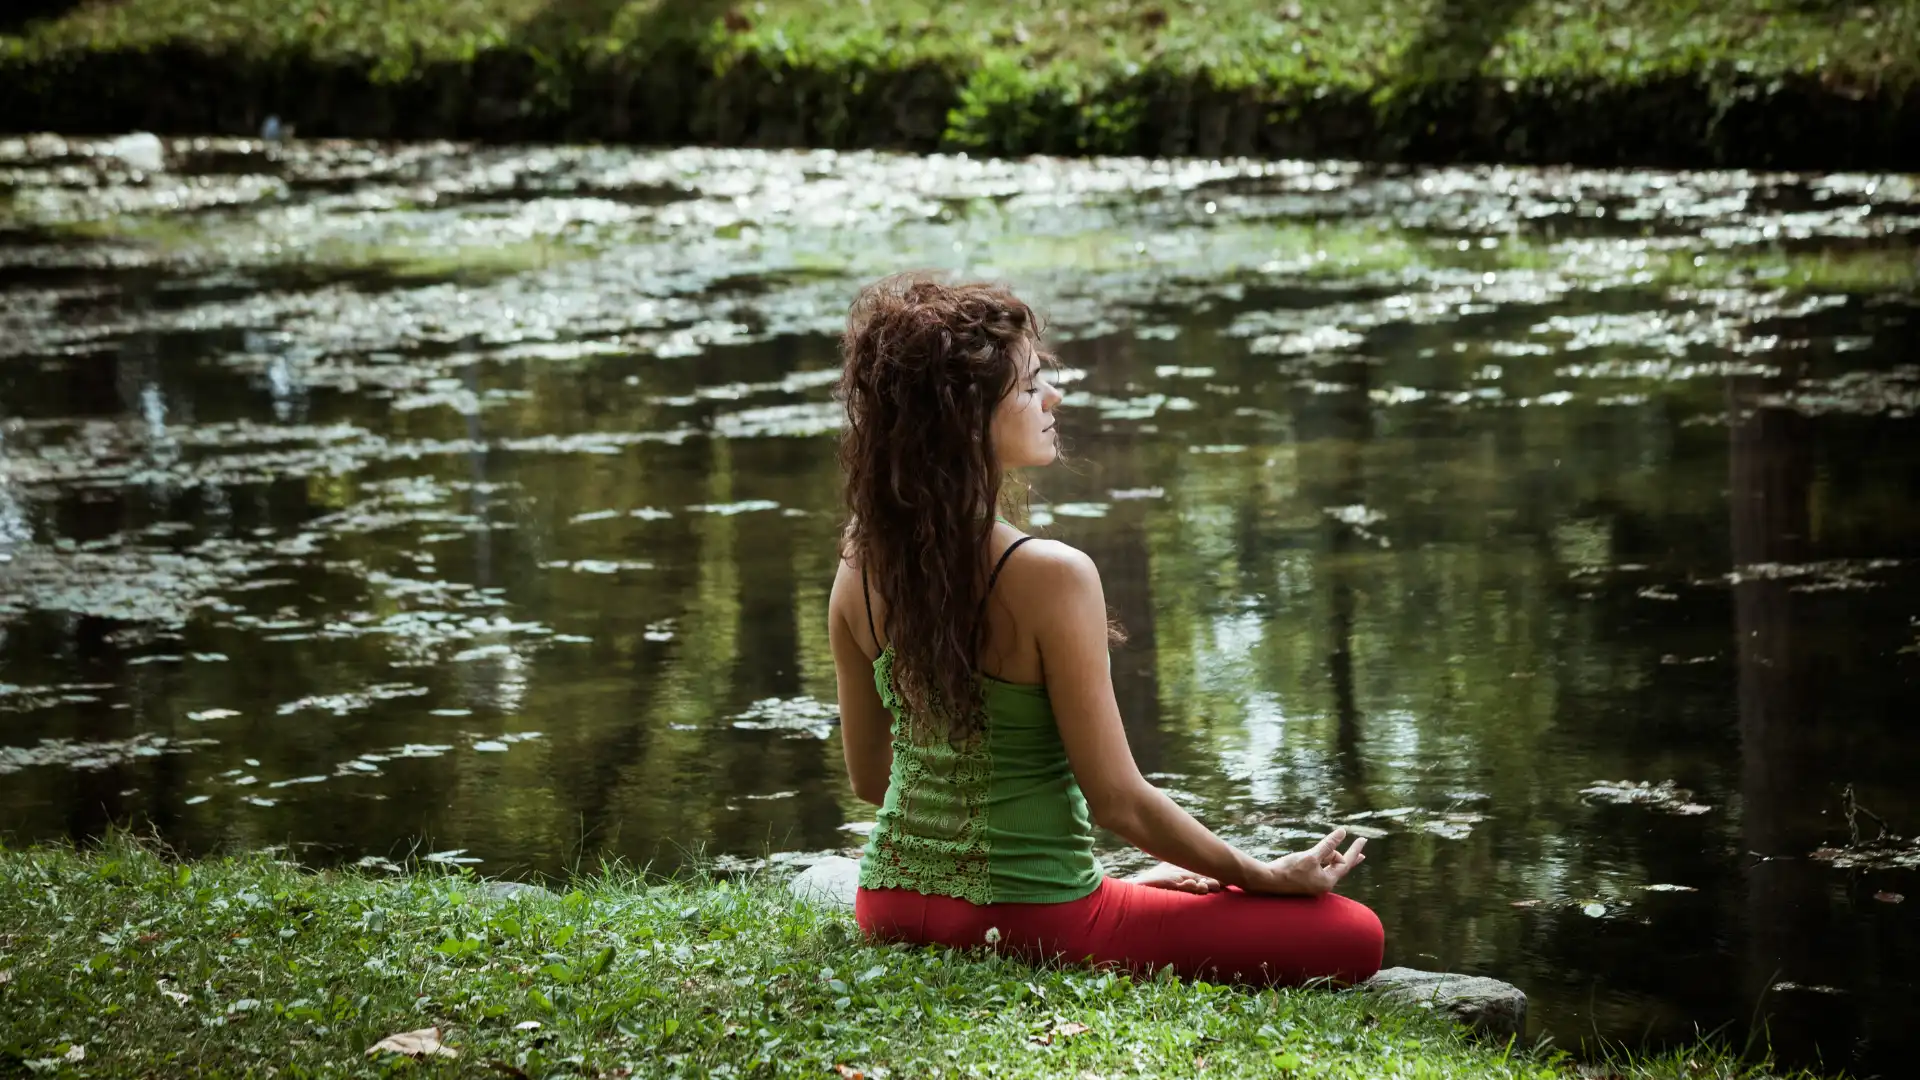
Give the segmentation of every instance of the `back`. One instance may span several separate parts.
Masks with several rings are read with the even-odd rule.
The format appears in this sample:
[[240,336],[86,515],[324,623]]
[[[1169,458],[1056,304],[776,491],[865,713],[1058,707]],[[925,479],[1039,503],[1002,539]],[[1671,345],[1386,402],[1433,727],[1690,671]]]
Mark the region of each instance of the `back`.
[[893,717],[892,764],[886,796],[862,859],[860,885],[869,889],[898,888],[965,899],[975,904],[1067,902],[1091,894],[1104,875],[1092,852],[1092,828],[1086,802],[1076,783],[1044,687],[983,679],[985,718],[978,734],[954,746],[944,735],[921,736],[890,687],[892,653],[888,649],[874,663],[876,684]]
[[[1097,887],[1104,874],[1092,852],[1092,828],[1086,802],[1075,780],[1044,685],[989,675],[981,676],[983,718],[978,734],[957,744],[914,723],[892,686],[892,650],[883,645],[873,663],[874,684],[890,717],[892,758],[885,797],[862,861],[861,887],[871,889],[898,888],[962,898],[974,903],[1053,903],[1081,899]],[[1015,605],[993,603],[998,590],[990,587],[987,600],[999,617],[988,617],[988,655],[997,656],[1000,671],[1039,674],[1039,652],[1028,634],[1022,651]],[[994,574],[994,585],[1025,539],[1008,529]],[[874,596],[869,631],[884,635],[884,601]]]
[[[982,562],[992,581],[984,608],[985,634],[977,668],[984,674],[1003,682],[1039,685],[1044,681],[1042,658],[1028,619],[1022,617],[1024,608],[1042,600],[1032,588],[1023,588],[1023,580],[1032,573],[1035,556],[1044,558],[1047,546],[1057,549],[1059,543],[1026,535],[1004,521],[997,523]],[[868,658],[878,657],[888,640],[889,601],[881,592],[865,587],[864,574],[857,569],[864,587],[853,595],[845,616],[848,623],[861,631],[859,645]]]

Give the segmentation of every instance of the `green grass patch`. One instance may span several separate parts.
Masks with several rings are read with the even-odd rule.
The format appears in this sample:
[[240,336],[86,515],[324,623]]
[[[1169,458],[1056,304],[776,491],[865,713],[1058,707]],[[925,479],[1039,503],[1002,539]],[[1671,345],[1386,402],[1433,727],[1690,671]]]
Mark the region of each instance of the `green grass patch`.
[[[0,853],[0,1069],[98,1076],[387,1075],[420,1067],[458,1075],[559,1076],[672,1075],[1064,1076],[1183,1075],[1571,1080],[1576,1068],[1561,1055],[1475,1044],[1424,1012],[1392,1009],[1357,993],[1248,990],[1060,968],[1040,970],[988,954],[865,944],[847,917],[796,904],[774,881],[664,880],[610,868],[575,881],[565,894],[495,898],[474,877],[435,866],[398,876],[305,870],[262,854],[177,864],[140,845],[116,840],[92,852],[43,849]],[[1708,1047],[1612,1064],[1624,1076],[1728,1080],[1765,1073]],[[368,1049],[389,1036],[431,1028],[456,1056],[415,1061]]]
[[[1153,109],[1208,95],[1247,96],[1277,124],[1327,98],[1359,102],[1389,124],[1408,110],[1420,117],[1483,85],[1526,96],[1582,95],[1592,88],[1705,86],[1714,118],[1791,83],[1842,103],[1870,97],[1896,108],[1920,76],[1920,0],[1840,3],[1823,0],[1484,0],[1213,0],[1205,5],[1146,0],[1039,0],[1015,10],[981,0],[876,0],[829,4],[800,0],[719,3],[712,0],[96,0],[0,36],[0,59],[27,85],[75,57],[172,51],[260,71],[293,62],[360,69],[376,85],[435,78],[427,72],[500,61],[522,81],[532,115],[577,115],[652,68],[695,60],[717,79],[742,66],[763,73],[830,145],[858,144],[871,123],[863,86],[891,99],[907,93],[886,79],[904,72],[935,73],[933,97],[950,99],[941,146],[989,152],[1134,152],[1154,127]],[[730,100],[719,112],[736,117],[742,106]],[[1524,112],[1516,123],[1544,122]]]
[[1608,3],[1502,0],[1470,4],[1441,0],[1215,0],[1203,5],[1144,0],[1037,0],[1016,10],[981,1],[886,0],[841,4],[786,0],[731,4],[685,0],[96,0],[1,39],[14,52],[145,49],[174,44],[262,55],[284,50],[393,64],[470,59],[479,51],[513,44],[549,54],[646,52],[667,40],[714,40],[722,53],[748,51],[801,64],[818,59],[1011,61],[1032,69],[1061,64],[1088,74],[1131,73],[1153,63],[1262,80],[1277,76],[1359,86],[1471,71],[1522,78],[1600,74],[1635,79],[1722,62],[1753,74],[1821,72],[1851,80],[1912,79],[1920,64],[1912,45],[1920,28],[1920,4],[1907,0],[1841,4],[1802,0],[1614,0]]

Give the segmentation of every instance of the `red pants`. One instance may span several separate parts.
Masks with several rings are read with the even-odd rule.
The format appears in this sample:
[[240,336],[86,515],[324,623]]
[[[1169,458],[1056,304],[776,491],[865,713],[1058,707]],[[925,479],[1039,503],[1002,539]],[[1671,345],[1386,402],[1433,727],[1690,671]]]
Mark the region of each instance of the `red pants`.
[[1320,977],[1353,984],[1379,971],[1385,937],[1378,917],[1367,906],[1341,896],[1284,897],[1249,894],[1234,888],[1206,895],[1164,890],[1106,877],[1091,895],[1077,901],[1050,904],[1008,903],[979,906],[958,898],[926,895],[906,889],[858,890],[854,916],[864,932],[874,938],[961,947],[985,945],[989,928],[999,929],[998,948],[1034,959],[1055,957],[1118,965],[1139,973],[1170,966],[1181,976],[1260,984],[1298,984]]

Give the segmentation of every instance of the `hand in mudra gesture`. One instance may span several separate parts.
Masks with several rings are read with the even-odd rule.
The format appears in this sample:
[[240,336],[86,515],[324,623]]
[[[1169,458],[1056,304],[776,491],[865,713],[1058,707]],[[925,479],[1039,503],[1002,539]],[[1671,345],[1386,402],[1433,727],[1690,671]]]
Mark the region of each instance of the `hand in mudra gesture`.
[[1259,881],[1249,884],[1249,891],[1288,895],[1319,895],[1332,891],[1350,871],[1364,861],[1365,837],[1358,837],[1343,853],[1338,847],[1348,834],[1344,828],[1337,828],[1308,850],[1283,856],[1266,864],[1267,874]]
[[[1262,876],[1244,886],[1247,892],[1281,895],[1319,895],[1330,891],[1355,867],[1364,861],[1365,837],[1359,837],[1343,854],[1338,845],[1348,836],[1345,828],[1337,828],[1309,850],[1280,857],[1264,865]],[[1160,863],[1131,877],[1129,881],[1150,887],[1201,894],[1220,892],[1224,886],[1218,880],[1168,863]]]

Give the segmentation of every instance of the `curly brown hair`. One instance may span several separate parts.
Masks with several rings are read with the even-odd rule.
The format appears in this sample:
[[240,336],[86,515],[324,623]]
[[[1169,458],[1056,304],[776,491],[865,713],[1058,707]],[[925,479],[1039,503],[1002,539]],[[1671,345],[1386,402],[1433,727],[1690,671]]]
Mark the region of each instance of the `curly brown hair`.
[[988,569],[985,560],[996,511],[1009,509],[990,433],[997,406],[1015,384],[1026,346],[1038,349],[1042,326],[1031,308],[1002,286],[947,283],[926,274],[901,274],[868,285],[853,302],[842,344],[844,368],[837,390],[848,416],[838,454],[846,479],[845,553],[888,602],[885,638],[893,651],[893,691],[916,721],[957,741],[977,733],[980,723],[977,658],[984,641]]

